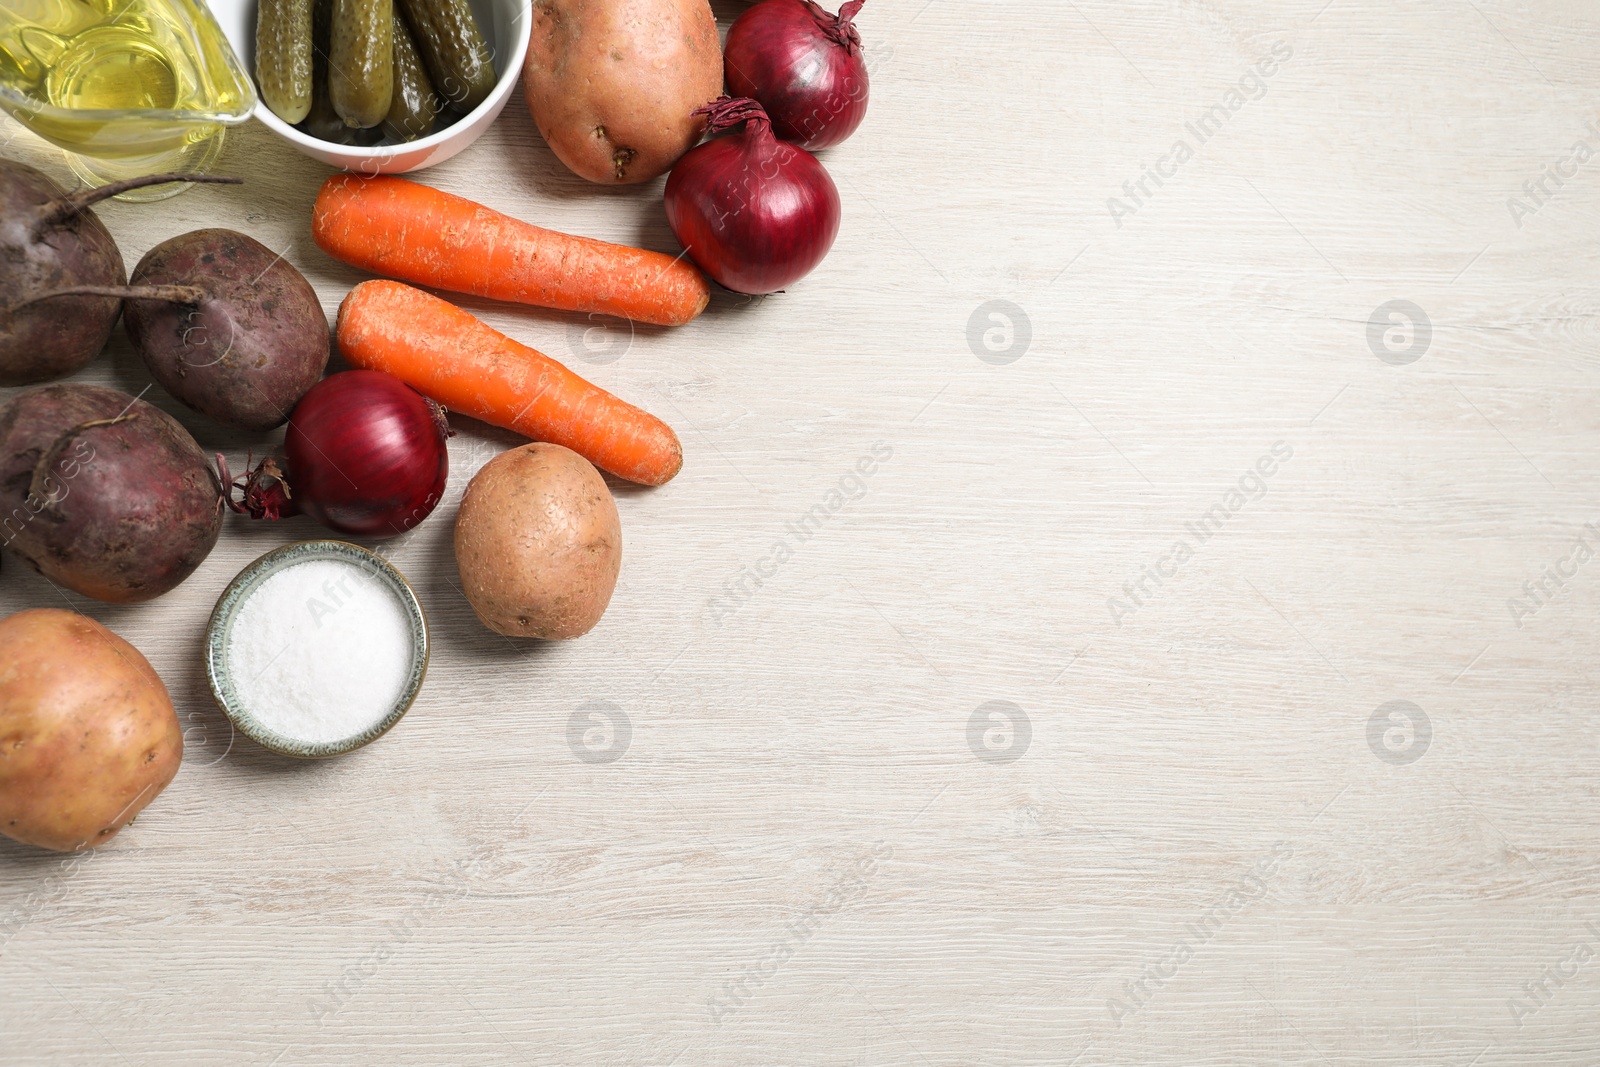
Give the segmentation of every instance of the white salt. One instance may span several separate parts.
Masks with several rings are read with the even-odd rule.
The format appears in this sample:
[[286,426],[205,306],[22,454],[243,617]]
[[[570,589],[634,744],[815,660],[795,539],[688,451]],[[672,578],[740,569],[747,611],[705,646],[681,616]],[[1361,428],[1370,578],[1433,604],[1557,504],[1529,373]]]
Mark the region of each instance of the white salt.
[[228,670],[238,702],[262,727],[288,739],[321,743],[338,742],[355,736],[385,719],[401,698],[412,670],[413,646],[410,619],[401,600],[385,581],[361,566],[335,559],[314,559],[289,566],[269,576],[249,594],[235,616],[227,648]]

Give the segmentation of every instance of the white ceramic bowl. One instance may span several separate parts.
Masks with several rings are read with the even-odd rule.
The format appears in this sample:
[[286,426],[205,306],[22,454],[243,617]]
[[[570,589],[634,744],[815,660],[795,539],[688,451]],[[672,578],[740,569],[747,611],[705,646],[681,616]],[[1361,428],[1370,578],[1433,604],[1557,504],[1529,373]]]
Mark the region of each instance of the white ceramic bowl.
[[[418,598],[407,580],[384,558],[360,546],[332,539],[294,541],[262,556],[242,570],[224,590],[213,611],[205,635],[206,672],[214,698],[235,727],[263,747],[282,755],[307,759],[326,758],[350,752],[383,736],[406,714],[424,683],[429,657],[428,623]],[[283,569],[312,560],[332,560],[352,565],[368,578],[382,584],[397,599],[411,623],[412,655],[409,677],[397,703],[384,718],[358,733],[336,741],[311,741],[282,735],[260,722],[235,689],[230,654],[232,628],[238,613],[260,585]]]
[[[439,163],[457,154],[479,137],[502,111],[520,77],[531,34],[530,0],[470,0],[471,7],[489,44],[497,79],[494,89],[484,103],[446,128],[413,142],[364,147],[339,145],[313,138],[279,119],[262,101],[254,109],[255,117],[280,137],[296,146],[300,151],[331,166],[364,174],[409,172]],[[257,0],[206,0],[215,17],[248,72],[254,70],[254,41]]]

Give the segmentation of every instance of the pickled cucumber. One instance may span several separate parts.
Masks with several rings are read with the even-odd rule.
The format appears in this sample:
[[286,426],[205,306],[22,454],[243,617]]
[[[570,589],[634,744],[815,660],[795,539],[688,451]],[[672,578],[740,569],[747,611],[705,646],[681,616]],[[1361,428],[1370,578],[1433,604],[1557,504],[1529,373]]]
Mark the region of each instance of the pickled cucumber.
[[333,0],[329,57],[329,96],[335,110],[347,126],[362,129],[378,126],[388,113],[392,101],[394,77],[393,39],[393,0]]
[[393,22],[394,68],[394,90],[389,112],[382,125],[383,132],[396,141],[411,141],[431,133],[438,110],[439,102],[412,37],[397,10]]
[[463,114],[478,106],[488,97],[496,81],[488,46],[465,0],[398,0],[436,90],[451,108]]
[[300,128],[310,135],[320,140],[338,144],[348,144],[354,141],[349,135],[355,132],[344,125],[343,121],[334,110],[328,96],[326,77],[319,77],[316,82],[312,105],[305,120],[300,124]]
[[260,0],[256,28],[256,57],[255,72],[262,99],[278,117],[291,124],[297,123],[306,117],[312,102],[312,0]]
[[347,145],[374,143],[376,131],[357,130],[347,127],[334,109],[329,97],[328,78],[328,61],[332,0],[314,0],[312,37],[313,57],[313,93],[309,112],[299,128],[311,136],[331,143]]

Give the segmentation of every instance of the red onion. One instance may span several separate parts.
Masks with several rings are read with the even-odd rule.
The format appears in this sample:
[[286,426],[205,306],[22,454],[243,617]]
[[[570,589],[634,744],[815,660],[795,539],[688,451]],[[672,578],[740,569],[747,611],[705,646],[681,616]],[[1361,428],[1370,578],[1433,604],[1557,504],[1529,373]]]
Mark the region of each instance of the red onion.
[[732,95],[755,98],[767,110],[776,136],[813,152],[841,143],[858,128],[865,115],[868,98],[868,74],[853,18],[862,6],[862,0],[850,0],[833,16],[812,0],[761,0],[738,18],[730,29],[724,51],[726,79]]
[[743,133],[714,138],[691,150],[673,167],[665,188],[665,212],[676,237],[699,266],[727,289],[746,294],[766,294],[782,289],[808,274],[828,253],[840,227],[841,205],[836,186],[816,157],[802,149],[776,139],[765,111],[755,100],[724,97],[694,113],[708,115],[707,134],[714,134],[744,122]]
[[297,509],[336,531],[371,537],[393,536],[414,527],[430,514],[442,497],[448,475],[447,424],[439,406],[389,374],[370,370],[350,370],[326,377],[305,394],[291,413],[285,438],[288,471],[286,475],[270,457],[234,484],[219,456],[225,482],[243,490],[242,504],[229,501],[234,510],[271,519]]

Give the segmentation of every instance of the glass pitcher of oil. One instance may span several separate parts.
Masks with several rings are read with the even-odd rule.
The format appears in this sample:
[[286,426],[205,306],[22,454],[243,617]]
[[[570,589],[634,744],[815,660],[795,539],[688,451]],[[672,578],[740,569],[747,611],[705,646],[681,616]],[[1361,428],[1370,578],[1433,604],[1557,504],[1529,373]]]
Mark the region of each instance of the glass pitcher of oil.
[[[164,171],[204,172],[219,154],[223,128],[246,121],[256,100],[253,84],[203,0],[0,0],[0,106],[32,131],[68,151],[73,170],[91,184]],[[183,186],[157,187],[174,192]]]

